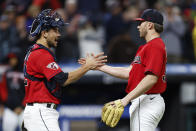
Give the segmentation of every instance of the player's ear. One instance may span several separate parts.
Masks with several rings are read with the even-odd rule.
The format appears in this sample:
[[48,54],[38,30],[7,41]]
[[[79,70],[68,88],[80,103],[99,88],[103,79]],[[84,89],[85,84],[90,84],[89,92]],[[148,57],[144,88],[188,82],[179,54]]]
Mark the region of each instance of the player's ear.
[[42,34],[44,38],[47,38],[48,36],[48,32],[44,30],[43,32],[42,30]]
[[150,30],[154,28],[154,23],[150,22],[148,22],[147,26],[149,30]]

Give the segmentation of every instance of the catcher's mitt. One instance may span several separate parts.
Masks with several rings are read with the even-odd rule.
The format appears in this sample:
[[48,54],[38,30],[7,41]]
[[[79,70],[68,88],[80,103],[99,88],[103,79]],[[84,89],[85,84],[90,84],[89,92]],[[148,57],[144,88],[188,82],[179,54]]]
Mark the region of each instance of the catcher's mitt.
[[123,114],[124,110],[124,106],[122,104],[120,100],[116,100],[116,101],[105,104],[103,108],[102,109],[102,121],[107,125],[111,127],[115,127],[120,119],[122,114]]

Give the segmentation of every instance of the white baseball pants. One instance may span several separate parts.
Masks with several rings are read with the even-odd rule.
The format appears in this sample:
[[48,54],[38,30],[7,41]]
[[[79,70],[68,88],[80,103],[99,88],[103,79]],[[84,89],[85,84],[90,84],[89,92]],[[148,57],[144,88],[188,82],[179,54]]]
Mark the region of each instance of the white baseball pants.
[[24,112],[24,127],[29,131],[60,131],[59,125],[58,123],[59,113],[54,109],[46,107],[46,103],[35,103],[33,104],[35,105],[31,106],[26,105]]
[[141,96],[133,100],[131,105],[129,109],[130,117],[130,131],[155,131],[156,128],[164,113],[165,109],[165,105],[164,100],[160,94],[154,94],[148,95],[144,94],[146,95],[141,95]]

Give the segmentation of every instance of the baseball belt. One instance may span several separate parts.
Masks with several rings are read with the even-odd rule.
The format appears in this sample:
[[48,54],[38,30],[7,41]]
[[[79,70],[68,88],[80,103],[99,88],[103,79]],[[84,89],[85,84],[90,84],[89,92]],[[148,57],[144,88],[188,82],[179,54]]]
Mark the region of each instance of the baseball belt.
[[[47,103],[46,106],[48,108],[57,109],[57,105],[55,104]],[[35,103],[27,103],[28,106],[34,106]],[[40,104],[41,104],[41,103],[40,102]]]

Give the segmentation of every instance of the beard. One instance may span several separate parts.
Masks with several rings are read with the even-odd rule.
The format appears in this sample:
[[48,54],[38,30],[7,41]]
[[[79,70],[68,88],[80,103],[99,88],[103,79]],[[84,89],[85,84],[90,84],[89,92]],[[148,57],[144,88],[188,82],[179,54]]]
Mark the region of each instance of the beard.
[[47,44],[49,48],[56,48],[55,44],[53,44],[55,43],[50,40],[47,40]]

